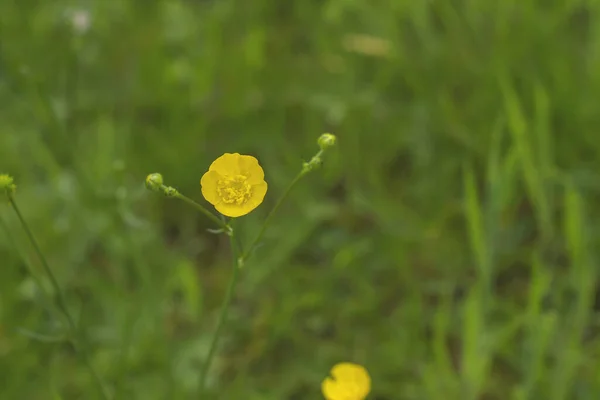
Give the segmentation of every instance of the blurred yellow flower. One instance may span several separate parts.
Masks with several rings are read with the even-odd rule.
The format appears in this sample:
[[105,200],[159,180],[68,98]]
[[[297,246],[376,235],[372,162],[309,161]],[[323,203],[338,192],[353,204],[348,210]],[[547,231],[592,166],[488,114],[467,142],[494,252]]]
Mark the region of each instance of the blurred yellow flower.
[[264,179],[264,172],[257,159],[251,156],[237,153],[225,153],[211,164],[208,171],[201,178],[201,187],[204,198],[214,206],[221,214],[231,217],[239,217],[249,213],[262,203],[266,194],[268,186]]
[[367,371],[363,366],[346,362],[336,364],[332,369],[330,373],[331,377],[327,377],[322,383],[322,390],[324,397],[328,400],[364,400],[369,393],[371,388],[371,379]]

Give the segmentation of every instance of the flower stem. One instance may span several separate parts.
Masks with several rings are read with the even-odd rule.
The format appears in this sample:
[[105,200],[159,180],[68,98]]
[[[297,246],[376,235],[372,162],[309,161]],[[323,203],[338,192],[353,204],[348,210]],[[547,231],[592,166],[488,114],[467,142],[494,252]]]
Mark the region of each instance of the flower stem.
[[262,238],[273,216],[277,211],[289,194],[293,188],[299,181],[304,175],[301,171],[288,186],[283,194],[276,203],[267,216],[264,221],[259,232],[255,238],[248,247],[242,257],[242,260],[246,261],[252,253]]
[[250,257],[262,238],[273,216],[278,210],[296,185],[302,178],[316,167],[321,161],[321,157],[324,151],[320,150],[311,160],[310,162],[304,164],[302,169],[291,182],[278,200],[265,219],[262,226],[254,240],[251,243],[241,257],[242,263],[246,261]]
[[229,234],[233,265],[233,270],[226,292],[225,296],[218,318],[216,327],[210,345],[209,350],[200,375],[200,385],[199,387],[201,392],[205,391],[206,380],[212,361],[214,357],[222,329],[225,323],[239,277],[239,273],[241,268],[239,255],[241,252],[241,248],[232,229]]
[[[5,233],[13,248],[18,252],[20,257],[23,259],[32,278],[40,290],[42,294],[46,299],[50,299],[50,296],[37,274],[35,274],[30,262],[30,261],[22,252],[18,247],[16,242],[12,235],[10,230],[2,218],[0,218],[0,225]],[[57,312],[54,304],[52,307],[49,307],[49,311],[53,313]]]
[[91,363],[88,355],[83,346],[83,338],[79,336],[79,331],[68,309],[64,294],[38,243],[20,211],[15,201],[13,196],[9,195],[8,199],[20,222],[26,234],[41,262],[43,268],[48,276],[57,296],[57,304],[67,321],[70,333],[69,341],[88,369],[93,377],[104,399],[108,400],[110,397],[99,375]]
[[210,219],[215,223],[228,234],[232,229],[224,222],[216,216],[210,212],[204,207],[198,203],[184,195],[178,192],[174,193],[174,197],[179,199],[190,205],[202,213]]

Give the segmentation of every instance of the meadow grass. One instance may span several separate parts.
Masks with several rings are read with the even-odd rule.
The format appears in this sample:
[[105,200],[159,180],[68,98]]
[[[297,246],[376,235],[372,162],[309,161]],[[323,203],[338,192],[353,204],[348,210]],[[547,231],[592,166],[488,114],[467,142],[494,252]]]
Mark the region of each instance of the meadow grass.
[[[320,170],[300,181],[271,222],[251,260],[244,267],[208,379],[209,399],[319,399],[321,382],[335,362],[352,361],[366,366],[374,382],[370,400],[597,400],[600,396],[600,333],[598,271],[600,173],[600,3],[581,1],[365,1],[106,0],[72,1],[0,0],[0,172],[15,176],[19,206],[56,277],[90,361],[113,399],[198,399],[198,379],[232,269],[227,237],[207,232],[213,222],[180,202],[145,191],[144,176],[157,170],[182,193],[204,205],[198,181],[213,160],[227,151],[255,155],[264,168],[270,191],[261,207],[237,221],[244,243],[254,238],[267,214],[314,149],[321,132],[334,132],[339,140]],[[58,295],[9,204],[0,204],[0,400],[100,399],[100,391],[63,329],[54,301]]]

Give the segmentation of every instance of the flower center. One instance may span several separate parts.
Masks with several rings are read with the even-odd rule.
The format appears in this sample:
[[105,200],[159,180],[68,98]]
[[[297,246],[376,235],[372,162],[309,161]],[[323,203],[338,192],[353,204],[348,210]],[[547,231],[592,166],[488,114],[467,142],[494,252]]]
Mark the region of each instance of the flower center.
[[229,204],[243,205],[245,203],[250,199],[252,192],[251,185],[247,183],[247,177],[243,175],[236,175],[234,176],[225,176],[217,182],[217,191],[219,196],[224,203]]

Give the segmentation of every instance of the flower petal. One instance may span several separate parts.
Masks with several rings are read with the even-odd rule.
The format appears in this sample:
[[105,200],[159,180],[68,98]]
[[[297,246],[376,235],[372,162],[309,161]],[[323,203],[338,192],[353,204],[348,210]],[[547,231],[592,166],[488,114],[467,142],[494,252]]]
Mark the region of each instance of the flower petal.
[[219,173],[215,171],[210,170],[202,176],[200,183],[202,194],[205,199],[210,203],[214,205],[218,204],[220,201],[217,190],[217,181],[222,178]]
[[239,164],[240,170],[242,174],[248,177],[248,183],[253,184],[257,184],[264,181],[264,172],[258,161],[255,157],[247,155],[241,155],[239,158]]
[[234,204],[229,204],[222,202],[218,202],[220,203],[214,204],[215,209],[224,215],[230,217],[234,218],[242,216],[247,214],[252,211],[256,207],[248,207],[247,203],[241,206]]
[[209,167],[209,171],[215,171],[222,175],[227,175],[231,176],[235,175],[240,174],[240,162],[239,164],[240,157],[240,153],[226,153],[216,159]]
[[263,201],[268,189],[268,184],[264,180],[260,183],[252,186],[252,196],[245,205],[253,209],[259,206]]
[[371,379],[367,371],[363,366],[357,364],[346,362],[336,364],[332,369],[331,374],[337,383],[349,382],[359,389],[358,398],[363,400],[371,390]]
[[342,400],[343,393],[337,383],[332,378],[328,377],[328,378],[324,379],[321,386],[322,393],[326,400]]

